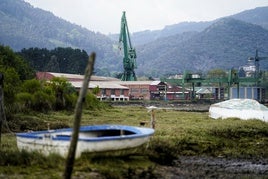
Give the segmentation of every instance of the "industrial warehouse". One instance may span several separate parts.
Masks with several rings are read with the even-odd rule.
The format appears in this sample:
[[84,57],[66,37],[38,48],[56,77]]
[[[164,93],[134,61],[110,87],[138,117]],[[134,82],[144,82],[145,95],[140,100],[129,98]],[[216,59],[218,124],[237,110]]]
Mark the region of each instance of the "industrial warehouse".
[[[136,100],[145,100],[164,99],[171,100],[182,99],[182,89],[177,87],[170,86],[166,83],[159,81],[122,81],[115,78],[107,77],[92,76],[88,89],[91,90],[97,87],[101,90],[96,97],[101,100],[123,101]],[[66,78],[71,85],[78,90],[81,88],[84,76],[83,75],[69,74],[49,72],[36,72],[36,76],[38,80],[46,80],[46,81],[50,80],[54,77],[59,77]],[[190,89],[185,92],[185,99],[189,99],[190,93]]]
[[[214,86],[216,87],[210,86],[194,87],[188,88],[174,84],[171,80],[180,80],[176,79],[168,80],[171,82],[155,81],[122,81],[116,78],[108,77],[92,76],[88,87],[89,91],[95,88],[100,88],[99,93],[95,96],[100,100],[120,101],[139,100],[182,100],[201,99],[220,100],[237,98],[246,99],[254,99],[260,101],[264,100],[265,96],[265,92],[264,88],[260,87],[229,87],[231,88],[226,90],[222,87]],[[84,75],[71,74],[48,72],[37,72],[35,77],[39,80],[43,80],[48,81],[55,77],[60,77],[65,78],[78,92],[82,86]],[[196,80],[196,78],[192,78],[192,80]],[[225,91],[227,90],[227,94]]]

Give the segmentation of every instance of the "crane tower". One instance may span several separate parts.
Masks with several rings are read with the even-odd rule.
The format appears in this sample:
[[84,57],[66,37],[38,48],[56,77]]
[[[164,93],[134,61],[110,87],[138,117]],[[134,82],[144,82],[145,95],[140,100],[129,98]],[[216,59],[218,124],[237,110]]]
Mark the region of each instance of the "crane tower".
[[248,63],[254,64],[255,69],[254,70],[254,77],[259,78],[260,76],[260,66],[259,62],[262,60],[268,60],[268,57],[259,57],[258,53],[258,49],[256,49],[255,57],[251,57],[248,59]]
[[121,78],[122,81],[135,81],[137,80],[136,75],[134,69],[138,68],[137,67],[136,62],[136,53],[135,48],[132,47],[131,41],[128,28],[127,22],[125,14],[125,11],[123,11],[123,14],[121,20],[121,28],[119,38],[120,47],[122,44],[123,48],[123,54],[124,52],[123,63],[124,71]]

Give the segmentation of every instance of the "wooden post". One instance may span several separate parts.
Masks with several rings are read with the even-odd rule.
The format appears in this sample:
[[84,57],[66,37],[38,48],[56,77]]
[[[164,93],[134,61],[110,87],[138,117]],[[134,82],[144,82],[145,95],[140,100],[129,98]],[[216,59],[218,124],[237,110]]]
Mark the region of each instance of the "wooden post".
[[155,129],[155,111],[153,108],[151,111],[151,128]]
[[1,143],[1,139],[2,135],[1,137],[2,131],[2,127],[4,119],[4,112],[3,97],[3,89],[1,85],[0,88],[0,145]]
[[150,125],[151,123],[151,128],[155,129],[155,122],[156,124],[155,115],[155,110],[158,108],[154,106],[149,106],[151,107],[147,107],[149,113],[150,111],[151,113],[151,120]]
[[0,75],[0,145],[1,143],[1,139],[2,135],[1,137],[2,131],[2,126],[5,119],[4,103],[4,88],[3,90],[4,84],[4,76],[1,72]]
[[82,109],[83,103],[85,100],[86,95],[88,90],[88,87],[91,75],[92,75],[95,58],[96,55],[93,51],[90,56],[88,62],[88,64],[85,71],[83,85],[81,89],[80,90],[79,96],[76,104],[75,111],[75,116],[74,120],[72,136],[68,154],[66,162],[65,169],[63,176],[63,178],[68,179],[72,178],[71,177],[72,172],[74,163],[76,150],[78,138],[79,137],[80,121],[81,123]]

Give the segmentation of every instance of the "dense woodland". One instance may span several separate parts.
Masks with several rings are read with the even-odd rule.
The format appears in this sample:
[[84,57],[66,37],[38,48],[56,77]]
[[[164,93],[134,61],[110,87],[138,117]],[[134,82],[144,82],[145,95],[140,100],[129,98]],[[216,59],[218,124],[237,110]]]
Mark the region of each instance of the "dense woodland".
[[[183,73],[185,71],[204,73],[212,69],[219,69],[228,70],[232,68],[238,69],[241,66],[246,64],[248,58],[255,55],[255,50],[258,49],[261,56],[268,56],[268,7],[261,7],[254,9],[248,10],[234,15],[206,22],[185,22],[167,26],[161,30],[137,32],[131,34],[132,45],[136,48],[138,69],[136,71],[137,77],[161,77],[173,74]],[[0,44],[11,47],[15,51],[21,53],[30,63],[37,70],[42,70],[80,74],[84,61],[85,53],[89,54],[94,50],[97,55],[95,70],[96,75],[111,76],[116,76],[122,72],[123,60],[122,53],[118,49],[118,34],[112,34],[108,36],[87,29],[55,16],[50,12],[35,8],[28,3],[20,0],[2,0],[0,3]],[[45,56],[39,57],[31,56],[30,51],[39,50],[44,50]],[[53,51],[59,50],[67,54],[58,54],[58,56],[46,55],[46,50]],[[78,56],[69,54],[74,48],[77,53],[81,52],[81,59],[77,60]],[[262,60],[261,65],[262,70],[268,70],[268,63]],[[68,63],[74,63],[73,67]],[[115,21],[120,21],[120,19],[115,19]],[[45,57],[45,61],[40,60]],[[120,26],[117,31],[120,32]],[[63,59],[67,60],[66,64]]]
[[87,63],[88,57],[89,57],[86,51],[78,49],[67,48],[63,48],[59,47],[52,50],[49,50],[45,48],[41,49],[37,48],[22,49],[18,54],[22,56],[31,66],[31,67],[37,71],[48,71],[60,73],[62,73],[83,74]]
[[[64,63],[60,60],[64,60],[61,54],[66,54],[68,53],[73,56],[77,56],[77,59],[83,58],[84,62],[82,63],[85,65],[88,58],[87,52],[69,48],[64,49],[62,48],[58,48],[50,51],[46,49],[33,49],[23,50],[24,53],[16,53],[11,49],[9,47],[0,45],[0,73],[4,75],[3,85],[1,86],[4,92],[3,95],[5,110],[8,120],[12,119],[16,113],[27,113],[35,111],[46,113],[50,111],[67,110],[73,110],[77,100],[78,94],[77,92],[65,78],[55,77],[48,83],[44,81],[35,80],[35,71],[30,61],[27,61],[20,55],[29,56],[34,54],[37,60],[41,56],[40,62],[34,65],[39,65],[38,68],[46,68],[48,63],[42,63],[45,59],[52,60],[56,63]],[[87,94],[84,107],[94,109],[102,108],[104,104],[99,102],[94,95],[94,92],[98,93],[98,89],[94,89],[92,93]],[[70,65],[67,58],[65,62],[66,69],[74,70],[70,68],[82,68],[84,73],[85,67],[83,66]]]

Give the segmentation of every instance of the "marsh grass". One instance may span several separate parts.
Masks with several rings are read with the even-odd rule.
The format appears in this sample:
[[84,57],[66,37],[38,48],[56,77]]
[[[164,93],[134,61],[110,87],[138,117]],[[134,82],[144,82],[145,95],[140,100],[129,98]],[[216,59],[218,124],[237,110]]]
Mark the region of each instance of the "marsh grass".
[[[137,149],[132,153],[127,153],[116,155],[114,152],[100,155],[84,154],[76,161],[73,175],[79,178],[95,178],[99,176],[105,176],[108,178],[130,178],[134,176],[143,178],[146,177],[154,177],[153,171],[156,165],[172,165],[178,156],[183,155],[199,155],[229,157],[254,158],[268,157],[268,123],[257,120],[240,120],[235,118],[223,120],[216,120],[209,118],[207,112],[189,112],[160,109],[155,111],[156,121],[156,126],[155,133],[148,144]],[[40,154],[36,153],[19,152],[16,146],[15,136],[11,134],[7,133],[2,138],[0,153],[0,176],[26,176],[30,178],[34,176],[44,176],[41,178],[60,178],[65,164],[64,159],[57,156],[53,156],[45,157]],[[150,113],[146,108],[137,106],[123,106],[91,111],[85,109],[82,119],[82,125],[105,124],[118,124],[139,126],[141,121],[146,121],[146,127],[149,127],[150,121]],[[22,120],[27,126],[26,130],[46,130],[48,122],[51,129],[55,128],[72,126],[73,114],[69,112],[61,112],[47,114],[21,115],[12,120],[10,124],[12,130],[16,131],[20,130],[19,126]]]

